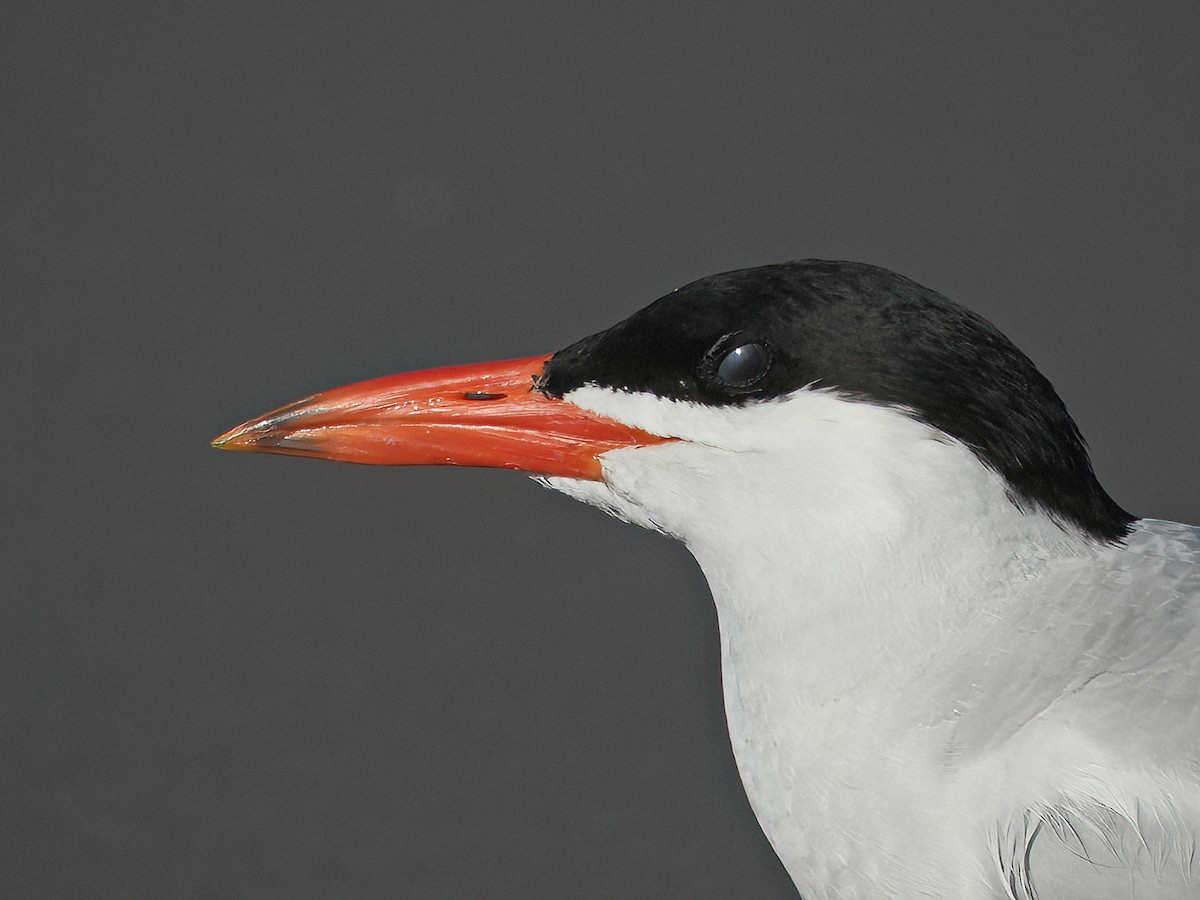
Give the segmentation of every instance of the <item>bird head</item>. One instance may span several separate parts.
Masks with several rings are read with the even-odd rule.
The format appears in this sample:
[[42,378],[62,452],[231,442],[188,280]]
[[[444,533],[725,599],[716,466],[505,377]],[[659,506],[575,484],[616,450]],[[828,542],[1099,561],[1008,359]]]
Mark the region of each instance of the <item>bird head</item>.
[[722,516],[745,522],[779,493],[814,515],[835,516],[840,508],[862,514],[854,496],[884,495],[879,480],[924,490],[920,474],[936,474],[946,446],[995,481],[1010,504],[1102,541],[1119,540],[1132,520],[1097,484],[1080,434],[1054,390],[1029,359],[988,322],[944,297],[886,269],[858,263],[807,260],[722,273],[693,282],[661,298],[614,326],[548,356],[438,369],[374,379],[308,397],[234,428],[213,442],[220,448],[389,465],[442,464],[510,468],[532,473],[550,485],[642,525],[691,539],[698,521],[719,529]]

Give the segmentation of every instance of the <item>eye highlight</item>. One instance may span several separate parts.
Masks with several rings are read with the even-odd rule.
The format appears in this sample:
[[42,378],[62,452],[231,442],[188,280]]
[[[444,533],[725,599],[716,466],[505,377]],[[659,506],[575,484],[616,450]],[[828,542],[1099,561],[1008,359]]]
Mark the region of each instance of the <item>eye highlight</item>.
[[764,343],[741,339],[739,335],[731,335],[721,340],[709,352],[705,368],[710,379],[723,387],[738,390],[750,388],[766,374],[770,366],[771,356],[769,349]]

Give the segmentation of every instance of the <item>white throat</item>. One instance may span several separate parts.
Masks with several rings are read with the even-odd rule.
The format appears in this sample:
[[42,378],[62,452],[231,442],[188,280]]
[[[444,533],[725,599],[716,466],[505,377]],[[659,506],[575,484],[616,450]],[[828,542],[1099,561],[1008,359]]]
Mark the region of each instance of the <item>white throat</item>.
[[[955,802],[965,776],[957,765],[986,753],[992,723],[971,721],[970,697],[953,696],[948,685],[972,684],[975,666],[986,684],[988,668],[1003,661],[971,658],[963,648],[981,645],[963,635],[985,635],[1021,597],[1020,585],[1050,565],[1094,555],[1096,549],[1076,530],[1061,528],[1039,511],[1022,512],[1008,499],[1003,481],[963,446],[897,410],[851,401],[825,391],[801,390],[784,399],[738,408],[715,408],[586,386],[565,398],[578,405],[679,442],[606,454],[604,484],[547,478],[547,484],[635,523],[674,535],[686,543],[706,574],[720,619],[724,692],[732,745],[749,798],[767,835],[805,897],[877,897],[879,872],[892,872],[896,896],[990,896],[994,880],[981,823],[1003,816]],[[973,854],[979,862],[950,886],[938,859]]]

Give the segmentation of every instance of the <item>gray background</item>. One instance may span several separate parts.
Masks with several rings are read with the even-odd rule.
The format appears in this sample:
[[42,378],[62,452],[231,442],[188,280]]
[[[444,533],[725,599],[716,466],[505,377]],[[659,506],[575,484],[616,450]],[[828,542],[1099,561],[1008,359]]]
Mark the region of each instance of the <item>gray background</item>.
[[1196,394],[1200,101],[1200,4],[791,3],[541,3],[90,4],[8,7],[0,39],[0,127],[4,551],[0,639],[0,897],[794,898],[743,798],[723,732],[714,619],[701,575],[683,549],[499,471],[376,469],[215,452],[207,441],[242,419],[320,388],[402,369],[547,352],[620,319],[670,288],[714,271],[805,256],[865,259],[904,272],[989,316],[1044,368],[1089,437],[1100,478],[1132,512],[1200,522]]

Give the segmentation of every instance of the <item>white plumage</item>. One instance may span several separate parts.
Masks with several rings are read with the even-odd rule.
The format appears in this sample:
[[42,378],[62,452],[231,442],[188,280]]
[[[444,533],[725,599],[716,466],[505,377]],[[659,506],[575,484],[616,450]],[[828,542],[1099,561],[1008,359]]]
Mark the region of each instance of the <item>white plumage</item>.
[[719,408],[586,386],[563,399],[619,421],[681,442],[606,454],[603,482],[545,478],[549,486],[686,542],[708,578],[719,615],[726,708],[737,765],[764,831],[807,900],[934,897],[974,900],[1041,897],[1045,900],[1200,896],[1200,883],[1187,884],[1200,825],[1200,528],[1142,519],[1124,544],[1106,544],[1010,501],[1004,482],[964,446],[896,409],[843,400],[834,392],[806,390],[748,407]]

